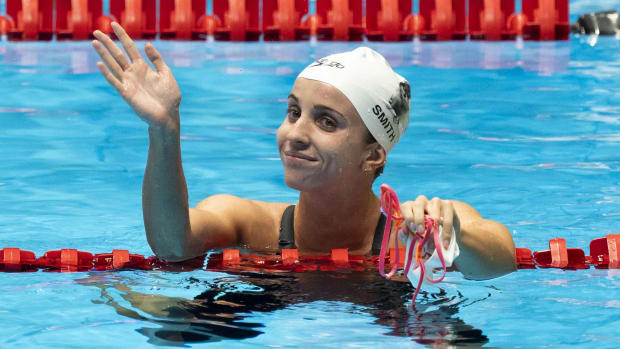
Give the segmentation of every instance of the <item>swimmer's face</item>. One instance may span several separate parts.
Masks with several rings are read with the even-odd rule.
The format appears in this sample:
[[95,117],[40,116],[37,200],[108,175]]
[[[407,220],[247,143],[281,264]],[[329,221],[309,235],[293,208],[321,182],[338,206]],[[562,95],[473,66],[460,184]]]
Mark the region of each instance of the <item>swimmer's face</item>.
[[280,156],[284,166],[286,184],[293,189],[308,191],[339,182],[356,178],[363,170],[367,130],[356,110],[344,94],[329,84],[298,77],[289,96],[286,116],[277,133],[277,140]]

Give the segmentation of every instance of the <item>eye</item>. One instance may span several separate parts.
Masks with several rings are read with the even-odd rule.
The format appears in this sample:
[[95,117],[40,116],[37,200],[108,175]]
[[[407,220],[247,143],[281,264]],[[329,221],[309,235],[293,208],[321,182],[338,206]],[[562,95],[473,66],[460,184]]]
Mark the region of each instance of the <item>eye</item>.
[[323,128],[327,130],[332,130],[336,129],[338,125],[336,121],[332,118],[328,116],[323,116],[318,119],[318,121],[319,125]]
[[286,114],[289,119],[298,119],[300,116],[300,112],[297,108],[293,107],[288,107],[286,113]]

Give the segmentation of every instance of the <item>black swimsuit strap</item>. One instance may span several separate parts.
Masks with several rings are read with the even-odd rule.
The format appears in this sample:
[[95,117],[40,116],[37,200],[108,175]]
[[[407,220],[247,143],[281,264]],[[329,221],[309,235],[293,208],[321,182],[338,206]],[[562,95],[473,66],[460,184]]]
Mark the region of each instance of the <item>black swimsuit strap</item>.
[[279,249],[295,249],[294,226],[294,211],[295,205],[289,205],[283,213],[280,226],[279,237]]
[[[295,205],[290,205],[285,210],[282,216],[279,233],[279,249],[296,249],[294,231],[294,213]],[[384,226],[385,226],[386,218],[383,214],[381,214],[377,225],[373,239],[372,247],[371,251],[372,255],[378,255],[380,252],[382,242]]]
[[380,253],[382,242],[385,224],[386,224],[386,216],[383,214],[381,214],[377,225],[373,239],[371,254],[374,255],[379,255]]

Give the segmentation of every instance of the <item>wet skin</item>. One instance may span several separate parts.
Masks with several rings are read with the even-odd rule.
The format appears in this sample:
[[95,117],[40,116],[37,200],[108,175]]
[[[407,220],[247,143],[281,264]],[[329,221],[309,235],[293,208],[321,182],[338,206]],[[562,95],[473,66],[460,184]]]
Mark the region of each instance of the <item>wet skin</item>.
[[[241,246],[257,252],[275,252],[278,248],[278,232],[282,215],[288,204],[257,201],[224,194],[214,195],[202,201],[194,208],[189,208],[187,188],[181,162],[179,109],[181,93],[171,71],[155,48],[148,43],[144,50],[154,69],[141,56],[134,43],[119,24],[111,24],[124,49],[125,53],[102,32],[95,30],[93,46],[103,61],[97,64],[105,78],[140,118],[148,124],[149,152],[143,184],[143,213],[147,240],[156,255],[170,261],[182,261],[202,255],[215,248]],[[298,78],[289,97],[286,117],[278,131],[277,142],[284,166],[286,184],[301,191],[295,212],[294,228],[297,246],[301,253],[329,253],[332,248],[348,248],[352,254],[369,254],[373,234],[380,214],[378,197],[371,191],[375,170],[385,163],[387,155],[381,145],[366,142],[367,132],[359,116],[347,98],[338,90],[324,83]],[[455,235],[462,253],[455,261],[456,266],[467,278],[486,279],[500,276],[515,270],[514,243],[508,230],[500,223],[482,218],[472,207],[465,203],[420,195],[413,201],[404,202],[401,207],[405,223],[411,232],[422,232],[425,214],[442,223],[444,234],[444,244],[448,243],[455,225]]]
[[[311,191],[319,188],[340,185],[347,179],[354,179],[364,172],[364,166],[370,167],[365,162],[368,151],[373,150],[367,141],[367,130],[356,110],[344,94],[332,86],[322,82],[298,77],[289,96],[286,117],[277,132],[277,144],[284,167],[286,186],[302,191]],[[385,155],[374,166],[384,163]]]

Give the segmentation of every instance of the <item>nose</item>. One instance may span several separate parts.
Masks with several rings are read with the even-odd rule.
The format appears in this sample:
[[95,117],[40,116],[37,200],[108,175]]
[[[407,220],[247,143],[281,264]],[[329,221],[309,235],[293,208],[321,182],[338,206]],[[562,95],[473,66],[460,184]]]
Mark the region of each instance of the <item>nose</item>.
[[309,146],[310,142],[310,138],[309,133],[311,129],[310,118],[303,114],[294,122],[288,121],[290,127],[287,133],[286,138],[289,142],[291,147],[295,150],[304,150]]

